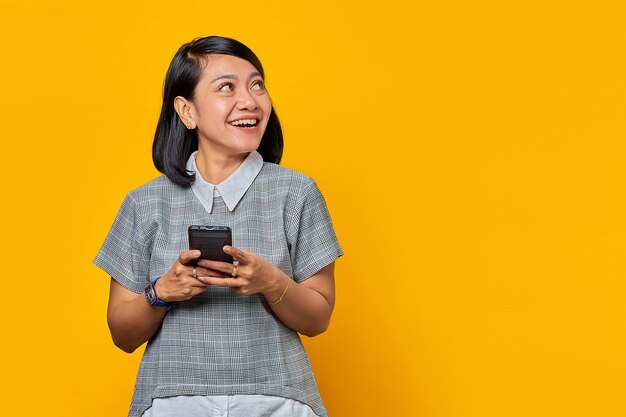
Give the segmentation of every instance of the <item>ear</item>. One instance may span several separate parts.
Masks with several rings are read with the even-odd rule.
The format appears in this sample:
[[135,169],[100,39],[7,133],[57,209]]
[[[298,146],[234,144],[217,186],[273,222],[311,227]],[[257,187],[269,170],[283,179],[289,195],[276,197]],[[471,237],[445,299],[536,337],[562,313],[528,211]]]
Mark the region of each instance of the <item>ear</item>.
[[192,102],[181,96],[177,96],[174,100],[174,104],[175,110],[183,124],[189,129],[196,129],[195,114],[195,108]]

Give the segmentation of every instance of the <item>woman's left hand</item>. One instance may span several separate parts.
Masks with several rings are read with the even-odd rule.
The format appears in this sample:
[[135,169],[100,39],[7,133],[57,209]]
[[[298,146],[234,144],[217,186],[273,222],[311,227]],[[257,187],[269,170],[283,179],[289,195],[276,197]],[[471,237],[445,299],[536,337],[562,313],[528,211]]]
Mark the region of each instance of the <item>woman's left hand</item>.
[[236,267],[230,263],[206,260],[202,260],[198,261],[198,265],[224,274],[234,276],[233,278],[224,278],[209,276],[198,276],[198,279],[205,284],[228,287],[232,288],[236,293],[249,295],[260,293],[268,299],[272,300],[278,297],[285,286],[288,279],[291,279],[284,272],[261,257],[250,252],[230,246],[224,246],[224,252],[232,256],[238,263]]
[[[291,278],[281,270],[256,254],[229,246],[225,246],[224,251],[232,256],[238,263],[236,269],[232,263],[204,260],[198,261],[198,265],[209,270],[206,274],[198,275],[198,280],[205,284],[232,288],[236,292],[240,294],[262,294],[280,321],[288,327],[302,334],[312,337],[325,331],[329,324],[334,305],[334,262],[324,267],[319,271],[301,283],[292,282]],[[233,274],[236,278],[229,278]]]

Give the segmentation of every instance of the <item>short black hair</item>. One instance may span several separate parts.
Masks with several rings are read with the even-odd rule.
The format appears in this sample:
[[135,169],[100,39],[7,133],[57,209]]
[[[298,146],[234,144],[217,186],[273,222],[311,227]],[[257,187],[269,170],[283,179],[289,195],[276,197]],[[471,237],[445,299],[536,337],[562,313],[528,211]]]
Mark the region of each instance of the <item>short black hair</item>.
[[[198,138],[196,129],[187,129],[175,112],[174,99],[179,95],[189,100],[193,99],[195,88],[201,77],[208,55],[215,54],[231,55],[246,60],[252,64],[264,79],[265,75],[261,62],[251,49],[237,40],[219,36],[210,36],[196,39],[180,47],[171,62],[166,75],[163,91],[163,102],[154,138],[152,150],[153,162],[157,170],[164,174],[173,182],[182,186],[189,186],[195,179],[195,174],[186,171],[186,164],[190,155],[198,149]],[[257,151],[262,155],[264,161],[279,164],[282,157],[283,149],[283,135],[281,126],[273,104],[267,126]]]

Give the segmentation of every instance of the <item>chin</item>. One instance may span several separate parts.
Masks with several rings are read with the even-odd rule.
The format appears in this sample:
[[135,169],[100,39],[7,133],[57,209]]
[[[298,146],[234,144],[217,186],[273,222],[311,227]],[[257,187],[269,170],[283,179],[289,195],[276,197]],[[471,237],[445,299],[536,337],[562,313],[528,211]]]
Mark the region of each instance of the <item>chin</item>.
[[254,151],[257,150],[260,145],[261,140],[252,140],[254,141],[249,140],[241,141],[243,140],[238,140],[233,148],[237,150],[239,154],[240,153],[249,153]]

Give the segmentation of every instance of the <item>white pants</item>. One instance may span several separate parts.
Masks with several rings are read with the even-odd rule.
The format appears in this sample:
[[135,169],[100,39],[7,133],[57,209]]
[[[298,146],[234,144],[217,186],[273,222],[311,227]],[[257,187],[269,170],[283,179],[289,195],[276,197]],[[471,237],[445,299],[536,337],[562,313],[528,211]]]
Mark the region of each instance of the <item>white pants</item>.
[[294,400],[275,396],[255,395],[235,395],[233,396],[181,396],[162,398],[155,398],[152,403],[152,407],[145,411],[142,417],[317,417],[309,406]]

